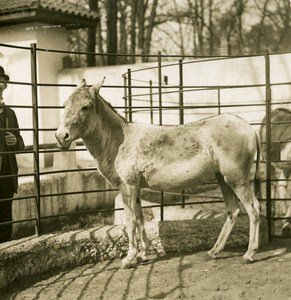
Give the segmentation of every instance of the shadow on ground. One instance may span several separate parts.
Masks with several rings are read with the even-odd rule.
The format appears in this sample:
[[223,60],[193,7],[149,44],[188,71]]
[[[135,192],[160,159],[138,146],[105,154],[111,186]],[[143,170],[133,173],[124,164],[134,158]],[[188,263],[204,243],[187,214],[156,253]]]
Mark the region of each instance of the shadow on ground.
[[291,269],[291,239],[274,239],[268,244],[262,246],[255,258],[255,263],[248,265],[241,264],[241,258],[246,249],[226,249],[217,260],[205,261],[206,252],[197,252],[192,254],[166,255],[158,257],[154,256],[146,263],[127,270],[119,269],[120,260],[106,261],[95,264],[90,264],[60,272],[50,272],[39,276],[33,276],[17,281],[1,292],[1,299],[105,299],[232,299],[290,299],[291,290],[290,285],[291,273],[286,271]]

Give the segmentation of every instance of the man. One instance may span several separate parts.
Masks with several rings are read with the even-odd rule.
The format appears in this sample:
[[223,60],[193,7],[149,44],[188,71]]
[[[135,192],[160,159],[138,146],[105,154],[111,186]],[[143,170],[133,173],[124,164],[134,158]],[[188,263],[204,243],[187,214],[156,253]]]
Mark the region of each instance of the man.
[[[18,182],[17,173],[18,175],[18,168],[15,153],[4,153],[8,151],[19,151],[24,149],[24,143],[20,133],[17,119],[14,111],[3,103],[3,93],[7,86],[7,82],[9,81],[9,76],[5,72],[2,66],[0,68],[0,243],[10,240],[12,231],[12,224],[1,225],[1,223],[12,221],[12,201],[13,195],[17,192]],[[15,175],[14,177],[6,178],[2,177],[5,175]],[[9,198],[11,200],[1,200]]]

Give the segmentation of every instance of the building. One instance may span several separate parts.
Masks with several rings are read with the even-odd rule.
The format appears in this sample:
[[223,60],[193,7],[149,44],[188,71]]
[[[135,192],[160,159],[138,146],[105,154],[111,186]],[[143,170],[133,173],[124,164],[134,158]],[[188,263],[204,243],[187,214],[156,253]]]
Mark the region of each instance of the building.
[[[46,52],[45,49],[52,49],[66,51],[68,50],[67,43],[68,31],[74,29],[96,26],[98,18],[97,13],[91,11],[87,8],[73,2],[60,0],[2,0],[0,7],[0,63],[5,69],[10,78],[11,83],[9,87],[5,92],[6,103],[12,105],[32,105],[31,86],[18,83],[31,83],[31,60],[29,48],[32,44],[36,44],[38,48],[44,51],[37,51],[37,79],[39,83],[57,84],[57,72],[63,67],[63,60],[66,55],[65,53]],[[53,87],[39,87],[38,92],[38,104],[41,106],[50,106],[59,105],[58,94],[57,88]],[[41,127],[46,128],[51,128],[55,127],[59,119],[59,113],[49,113],[52,111],[44,109],[39,117]],[[32,128],[32,112],[31,108],[15,108],[21,128]],[[53,136],[53,132],[42,132],[40,135],[40,143],[52,142]],[[22,131],[26,144],[31,144],[32,140],[32,131]],[[18,48],[7,47],[4,45],[17,46]]]

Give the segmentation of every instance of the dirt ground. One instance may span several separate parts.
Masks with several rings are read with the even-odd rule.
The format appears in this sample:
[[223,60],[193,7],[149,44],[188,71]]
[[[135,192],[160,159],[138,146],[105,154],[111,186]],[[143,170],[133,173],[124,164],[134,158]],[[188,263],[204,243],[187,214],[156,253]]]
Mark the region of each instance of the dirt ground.
[[244,299],[283,300],[291,299],[291,239],[277,239],[262,248],[255,258],[256,260],[253,264],[245,265],[241,264],[241,257],[246,249],[239,249],[224,251],[218,259],[209,261],[205,260],[205,251],[192,254],[168,255],[161,257],[153,257],[149,262],[127,270],[119,269],[120,260],[106,261],[96,264],[91,264],[57,273],[44,274],[40,276],[35,276],[18,281],[6,289],[0,292],[0,299],[36,299],[84,299],[88,300],[103,299],[107,300],[128,299],[202,299],[227,300]]

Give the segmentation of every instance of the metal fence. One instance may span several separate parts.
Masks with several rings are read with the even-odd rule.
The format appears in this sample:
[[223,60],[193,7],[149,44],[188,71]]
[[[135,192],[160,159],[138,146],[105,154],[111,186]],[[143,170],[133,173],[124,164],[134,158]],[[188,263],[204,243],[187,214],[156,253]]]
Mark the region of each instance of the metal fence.
[[[147,120],[153,124],[163,125],[163,120],[165,111],[176,111],[176,124],[184,124],[185,114],[190,109],[195,115],[195,110],[200,111],[204,109],[207,116],[213,114],[219,114],[225,111],[237,111],[242,108],[246,108],[249,112],[259,107],[266,116],[266,139],[265,143],[267,152],[265,161],[261,159],[261,164],[265,165],[265,170],[262,180],[264,189],[262,202],[263,204],[263,211],[267,218],[269,233],[269,237],[281,237],[281,235],[275,227],[279,226],[278,222],[286,219],[291,220],[283,215],[276,215],[275,207],[275,203],[281,201],[291,201],[290,197],[282,199],[272,195],[272,185],[278,184],[282,179],[272,178],[272,162],[282,162],[278,148],[278,141],[273,141],[271,131],[271,112],[274,107],[287,106],[291,103],[290,98],[283,101],[272,101],[271,87],[285,85],[290,86],[290,82],[286,81],[272,84],[270,80],[270,76],[271,70],[269,53],[266,51],[265,55],[253,56],[243,56],[244,58],[249,57],[261,57],[263,60],[264,82],[255,84],[209,85],[188,85],[184,83],[184,79],[185,75],[183,71],[185,65],[193,64],[193,72],[195,72],[195,64],[204,64],[208,61],[229,60],[239,58],[238,56],[218,57],[202,57],[191,60],[186,60],[180,59],[175,63],[169,63],[162,64],[162,56],[160,52],[157,57],[157,65],[152,67],[136,70],[128,69],[127,73],[123,74],[126,88],[125,93],[127,119],[132,122],[135,114],[147,111],[150,116]],[[264,89],[264,101],[255,101],[251,104],[244,101],[238,103],[231,103],[223,104],[221,95],[224,90],[249,89],[252,88],[260,88]],[[197,102],[185,104],[184,95],[190,92],[194,93],[198,91],[215,91],[216,97],[210,105]],[[207,200],[199,201],[199,195],[189,194],[182,190],[180,194],[181,206],[205,203],[210,204],[223,202],[222,198],[209,195]],[[172,67],[175,66],[177,75],[176,84],[168,85],[168,78],[163,75],[163,70],[168,67]],[[156,70],[155,80],[141,80],[137,73],[143,74],[150,69]],[[262,116],[255,120],[249,122],[258,130],[262,124]],[[172,103],[167,105],[165,99],[170,94],[177,94],[176,100]],[[164,202],[163,198],[165,191],[161,193],[161,220],[163,220],[163,210]],[[196,200],[184,202],[186,197],[188,197]],[[279,149],[281,145],[289,141],[280,141]],[[154,113],[158,115],[154,122]]]
[[[270,74],[270,56],[267,52],[261,57],[264,62],[264,82],[257,84],[233,85],[201,85],[185,84],[185,76],[184,69],[186,64],[195,70],[195,64],[221,60],[227,60],[242,57],[197,57],[165,56],[160,53],[156,55],[151,55],[151,59],[157,63],[153,65],[137,70],[128,69],[123,75],[124,86],[104,86],[109,89],[120,88],[124,89],[124,105],[114,106],[117,110],[122,111],[127,119],[131,122],[142,114],[147,122],[163,125],[166,117],[165,112],[171,112],[176,124],[182,124],[189,119],[188,110],[199,119],[202,110],[202,115],[219,114],[230,109],[246,109],[250,111],[259,106],[266,113],[267,136],[266,140],[267,152],[267,159],[261,163],[265,165],[264,192],[263,204],[269,227],[269,237],[278,236],[273,229],[276,221],[281,221],[285,217],[273,215],[272,206],[272,201],[279,201],[283,199],[271,199],[272,181],[278,181],[271,178],[271,148],[272,142],[270,117],[272,106],[282,104],[272,102]],[[54,132],[57,128],[43,128],[40,123],[40,115],[43,110],[62,109],[62,106],[38,105],[38,88],[43,87],[55,87],[59,89],[75,86],[75,83],[67,84],[54,84],[38,82],[38,53],[63,53],[71,55],[85,55],[89,53],[60,51],[38,48],[35,43],[28,47],[22,47],[0,44],[0,47],[12,47],[24,50],[30,54],[31,68],[31,82],[10,82],[11,85],[30,86],[32,98],[31,105],[12,105],[10,107],[30,109],[32,113],[32,128],[19,128],[23,131],[32,131],[33,141],[32,145],[28,146],[20,153],[30,153],[33,157],[33,172],[21,174],[17,177],[32,176],[34,184],[34,193],[28,197],[14,197],[13,201],[25,201],[29,198],[34,200],[36,217],[28,219],[13,221],[15,223],[31,221],[35,222],[35,234],[41,234],[41,226],[44,219],[60,217],[60,215],[41,216],[41,199],[48,196],[54,197],[63,195],[108,192],[116,192],[116,189],[109,188],[81,191],[75,191],[64,193],[56,193],[49,195],[41,193],[40,186],[41,176],[64,172],[70,172],[95,171],[95,168],[88,168],[53,171],[41,169],[40,155],[50,153],[56,153],[60,151],[54,142],[50,144],[40,144],[40,133],[47,131]],[[185,207],[189,205],[208,205],[224,202],[221,195],[208,196],[204,192],[202,196],[198,192],[186,191],[171,192],[166,191],[149,191],[158,196],[161,202],[148,207],[160,207],[160,219],[164,221],[164,211],[167,206],[173,205]],[[223,103],[221,93],[226,90],[247,89],[255,87],[264,90],[265,101],[249,103]],[[212,91],[216,96],[213,103],[190,103],[187,94],[204,91]],[[168,77],[164,73],[165,68],[175,68],[175,84],[169,84]],[[79,211],[70,214],[85,214],[103,211],[111,211],[115,209],[102,209],[101,210]],[[180,200],[173,203],[166,203],[165,198],[168,195]],[[152,70],[155,78],[145,79],[143,74]],[[175,100],[169,103],[164,99],[170,95],[175,95]],[[258,128],[261,124],[261,120],[251,123]],[[81,147],[72,151],[86,151],[80,142]],[[205,186],[214,186],[216,182],[210,181]],[[290,85],[290,82],[282,82],[281,85]],[[283,201],[290,201],[291,198],[287,198]],[[283,103],[288,104],[288,100]]]

